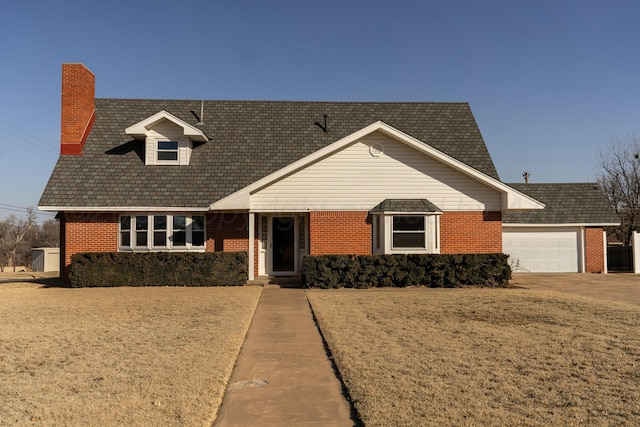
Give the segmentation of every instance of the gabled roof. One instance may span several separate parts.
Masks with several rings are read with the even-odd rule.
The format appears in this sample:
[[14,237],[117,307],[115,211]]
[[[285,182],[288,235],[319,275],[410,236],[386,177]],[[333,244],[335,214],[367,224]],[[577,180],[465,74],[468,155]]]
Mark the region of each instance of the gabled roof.
[[[205,210],[213,203],[325,147],[374,123],[380,121],[498,181],[497,173],[468,104],[464,103],[389,103],[241,101],[158,100],[117,99],[96,99],[96,120],[88,137],[81,156],[60,156],[39,203],[40,208],[50,210],[140,208],[188,208]],[[194,146],[189,166],[146,166],[143,160],[144,142],[132,139],[124,130],[146,122],[162,110],[206,135],[211,142]],[[324,113],[328,116],[326,132],[314,122],[323,122]],[[191,111],[201,111],[203,125],[199,125]]]
[[386,199],[378,205],[371,209],[369,213],[443,213],[440,209],[432,203],[426,199]]
[[417,153],[431,157],[468,176],[500,192],[503,210],[512,209],[542,209],[544,205],[524,194],[518,192],[500,181],[485,174],[454,158],[381,121],[377,121],[318,150],[305,157],[282,168],[260,179],[226,197],[211,204],[210,209],[215,210],[233,210],[250,208],[250,195],[312,164],[318,160],[331,155],[364,137],[376,132],[381,132],[415,149]]
[[208,141],[206,134],[201,130],[194,126],[178,118],[166,111],[163,110],[125,129],[125,133],[130,136],[137,139],[143,139],[147,136],[149,131],[158,123],[166,120],[182,128],[184,135],[193,141],[204,142]]
[[502,216],[503,225],[523,225],[527,226],[534,225],[618,225],[620,221],[608,199],[597,183],[566,183],[528,184],[518,183],[508,185],[515,189],[532,197],[544,203],[546,207],[542,210],[515,212],[504,212]]

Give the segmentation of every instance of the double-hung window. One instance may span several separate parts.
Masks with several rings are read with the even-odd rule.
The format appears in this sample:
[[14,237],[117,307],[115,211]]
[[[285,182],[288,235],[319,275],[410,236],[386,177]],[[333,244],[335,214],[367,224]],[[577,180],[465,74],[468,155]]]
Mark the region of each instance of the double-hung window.
[[163,162],[174,163],[178,162],[178,141],[157,141],[157,162]]
[[121,215],[119,221],[119,249],[123,251],[165,251],[169,250],[186,251],[192,250],[197,251],[203,251],[205,247],[205,215],[167,214],[136,214],[134,215]]
[[427,213],[423,214],[417,213],[404,214],[399,213],[391,214],[375,214],[373,220],[373,252],[380,254],[402,253],[406,254],[413,253],[439,253],[440,240],[439,229],[439,213]]
[[426,223],[424,215],[396,215],[392,217],[392,250],[403,249],[426,249]]

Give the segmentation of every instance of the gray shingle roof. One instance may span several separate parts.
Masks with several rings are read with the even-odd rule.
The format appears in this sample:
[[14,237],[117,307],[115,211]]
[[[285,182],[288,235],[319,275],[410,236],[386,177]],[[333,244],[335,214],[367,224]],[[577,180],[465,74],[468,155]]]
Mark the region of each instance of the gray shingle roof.
[[506,184],[513,188],[545,204],[545,209],[519,212],[503,212],[502,219],[504,224],[603,224],[620,223],[613,207],[597,183],[524,184],[519,182],[518,184]]
[[[189,166],[144,166],[144,141],[133,141],[124,131],[128,127],[163,110],[195,126],[197,121],[190,111],[200,112],[200,100],[96,99],[96,119],[83,150],[83,156],[60,156],[38,206],[79,207],[114,207],[118,206],[206,208],[212,203],[287,165],[379,120],[404,132],[494,178],[499,178],[468,104],[464,103],[378,103],[255,101],[204,101],[203,125],[199,126],[211,140],[194,148]],[[328,133],[323,132],[314,122],[324,122],[323,114],[328,114]]]
[[414,213],[423,212],[442,212],[436,205],[425,199],[387,199],[382,202],[370,210],[371,213],[382,212],[416,212]]

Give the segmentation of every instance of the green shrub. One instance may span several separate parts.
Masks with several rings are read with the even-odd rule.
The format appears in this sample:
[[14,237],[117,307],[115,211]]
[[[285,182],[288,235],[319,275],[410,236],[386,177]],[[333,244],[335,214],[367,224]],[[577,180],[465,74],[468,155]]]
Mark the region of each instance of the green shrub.
[[69,282],[72,287],[152,286],[241,286],[246,283],[248,270],[248,257],[246,252],[225,252],[203,253],[171,252],[136,253],[111,252],[107,253],[80,253],[73,255],[69,272]]
[[511,270],[508,261],[508,254],[465,254],[461,255],[437,254],[417,254],[407,255],[395,254],[393,255],[339,255],[305,256],[302,265],[303,282],[307,287],[324,288],[357,288],[423,286],[434,287],[465,287],[469,286],[488,287],[506,287],[511,276]]

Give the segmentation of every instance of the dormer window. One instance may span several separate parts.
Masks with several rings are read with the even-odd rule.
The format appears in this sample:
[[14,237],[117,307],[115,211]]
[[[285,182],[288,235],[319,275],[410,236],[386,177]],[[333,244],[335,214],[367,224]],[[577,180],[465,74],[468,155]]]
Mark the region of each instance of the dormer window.
[[178,141],[157,141],[157,156],[156,158],[158,162],[177,163],[178,161]]
[[202,130],[163,110],[152,116],[127,128],[125,132],[130,136],[136,139],[145,141],[145,165],[188,165],[191,157],[195,142],[204,143],[210,141]]

